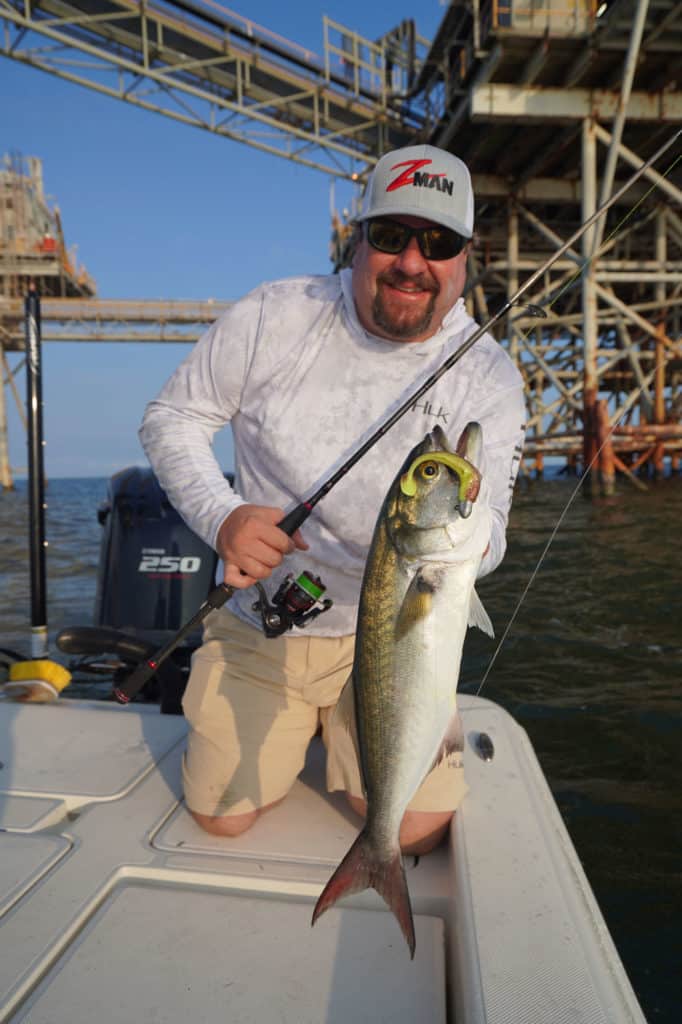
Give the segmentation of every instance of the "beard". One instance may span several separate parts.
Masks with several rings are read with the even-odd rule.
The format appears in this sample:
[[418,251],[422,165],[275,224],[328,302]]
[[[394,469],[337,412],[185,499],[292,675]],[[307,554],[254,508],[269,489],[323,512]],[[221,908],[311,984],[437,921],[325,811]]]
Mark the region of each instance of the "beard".
[[[436,298],[439,290],[437,284],[421,275],[410,277],[397,272],[383,274],[377,278],[377,288],[372,307],[372,313],[375,325],[397,340],[407,340],[419,336],[430,327],[433,316]],[[395,287],[400,287],[408,283],[414,284],[431,293],[426,306],[420,309],[404,308],[390,308],[390,304],[386,302],[380,286],[382,282]]]

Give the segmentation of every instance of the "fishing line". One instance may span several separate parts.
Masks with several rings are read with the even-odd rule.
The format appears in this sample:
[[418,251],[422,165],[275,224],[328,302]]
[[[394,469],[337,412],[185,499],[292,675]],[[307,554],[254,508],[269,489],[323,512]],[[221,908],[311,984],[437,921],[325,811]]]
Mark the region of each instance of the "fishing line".
[[[597,462],[602,451],[609,442],[617,426],[625,414],[625,409],[609,428],[604,440],[585,469],[561,512],[531,575],[514,609],[507,625],[489,662],[475,695],[479,696],[489,676],[495,662],[508,636],[529,591],[568,512],[584,482]],[[590,263],[597,260],[609,242],[657,186],[655,182],[628,210],[603,242],[598,251],[586,259],[577,270],[575,275],[558,291],[549,307],[550,310],[558,299],[583,273]],[[661,177],[667,178],[682,157],[680,153]],[[527,340],[530,329],[522,337]]]
[[495,661],[507,637],[525,599],[543,563],[551,545],[569,509],[588,475],[597,461],[603,449],[609,441],[617,424],[622,417],[619,417],[609,431],[601,445],[584,471],[568,500],[557,521],[530,577],[520,597],[509,621],[487,667],[479,687],[475,695],[478,697],[491,671]]

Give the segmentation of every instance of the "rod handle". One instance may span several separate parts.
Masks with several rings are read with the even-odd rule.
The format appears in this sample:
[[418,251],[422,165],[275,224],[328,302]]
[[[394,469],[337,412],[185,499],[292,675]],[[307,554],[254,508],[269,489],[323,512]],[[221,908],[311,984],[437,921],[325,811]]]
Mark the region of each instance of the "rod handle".
[[289,536],[292,536],[303,524],[307,519],[312,511],[313,506],[307,502],[301,503],[288,513],[284,517],[276,526],[282,530]]
[[206,617],[213,610],[223,606],[234,594],[235,588],[222,582],[210,591],[206,599],[195,614],[170,640],[167,644],[146,660],[139,663],[130,675],[120,685],[113,688],[113,695],[116,701],[121,704],[128,704],[156,672],[158,668],[187,635],[193,631]]

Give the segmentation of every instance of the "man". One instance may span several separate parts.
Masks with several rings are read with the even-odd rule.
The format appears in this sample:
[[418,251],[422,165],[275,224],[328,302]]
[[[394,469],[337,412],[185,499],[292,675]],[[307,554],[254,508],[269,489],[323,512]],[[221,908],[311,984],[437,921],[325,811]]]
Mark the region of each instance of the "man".
[[[333,727],[331,714],[351,669],[357,601],[373,527],[387,488],[408,451],[438,422],[454,445],[463,426],[473,418],[482,424],[485,449],[482,468],[493,514],[493,531],[479,574],[490,572],[503,559],[508,512],[523,439],[524,406],[521,376],[493,338],[486,334],[358,463],[291,539],[276,526],[287,510],[309,495],[476,329],[461,300],[473,227],[473,195],[468,168],[455,156],[430,146],[413,146],[387,154],[378,163],[365,190],[353,266],[337,275],[300,277],[263,284],[231,307],[206,333],[146,411],[139,437],[162,486],[190,526],[216,549],[223,562],[225,582],[239,589],[229,604],[207,618],[203,645],[195,655],[183,706],[190,728],[184,771],[186,804],[201,827],[214,834],[236,836],[285,796],[303,766],[307,745],[320,724],[328,753],[328,788],[345,790],[354,809],[365,811],[359,770],[348,734]],[[274,639],[264,639],[253,606],[255,581],[266,581],[270,597],[285,576],[304,569],[321,577],[335,605],[307,627]],[[461,772],[443,763],[428,775],[405,815],[400,839],[405,852],[424,853],[440,840],[466,788]],[[210,449],[214,432],[230,422],[235,442],[235,489],[230,488]]]

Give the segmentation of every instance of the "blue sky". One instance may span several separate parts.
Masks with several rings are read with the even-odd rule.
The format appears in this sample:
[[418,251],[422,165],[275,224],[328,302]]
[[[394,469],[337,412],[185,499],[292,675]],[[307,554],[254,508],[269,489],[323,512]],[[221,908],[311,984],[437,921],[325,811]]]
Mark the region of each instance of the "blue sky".
[[[46,193],[60,208],[68,248],[77,244],[77,256],[96,281],[100,298],[235,299],[264,280],[306,272],[329,271],[330,180],[327,175],[139,109],[0,57],[0,153],[14,152],[42,158]],[[146,462],[136,436],[143,409],[187,352],[188,346],[46,343],[43,349],[45,453],[48,476],[108,476],[124,466]],[[323,5],[308,0],[292,5],[275,4],[272,0],[251,0],[250,5],[230,4],[233,10],[323,55],[323,13],[372,39],[415,13],[406,0],[368,5],[355,0],[331,0]],[[8,392],[11,464],[19,470],[27,464],[25,436]],[[417,18],[417,31],[431,38],[445,10],[436,0],[427,0]],[[228,430],[217,437],[216,452],[225,470],[233,463]],[[336,185],[337,207],[348,200],[351,191]],[[23,395],[26,383],[22,372],[18,385]]]

